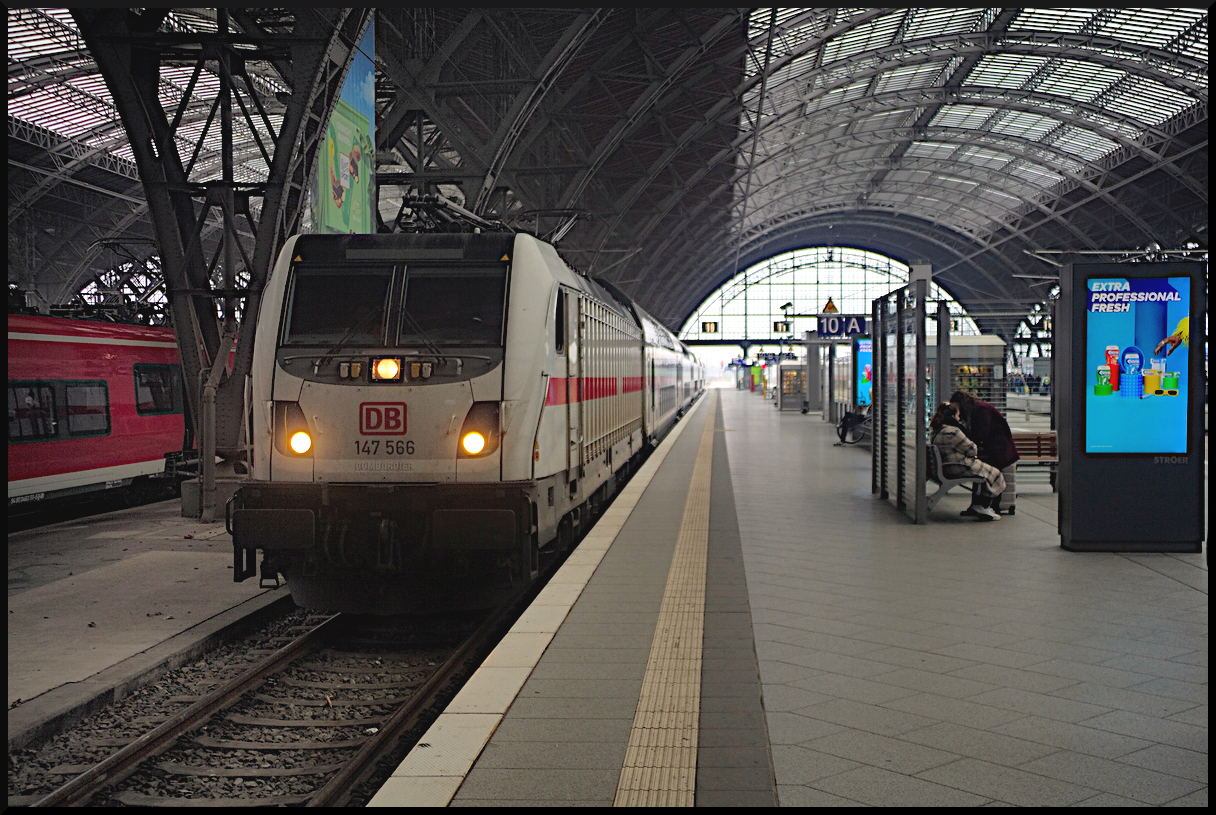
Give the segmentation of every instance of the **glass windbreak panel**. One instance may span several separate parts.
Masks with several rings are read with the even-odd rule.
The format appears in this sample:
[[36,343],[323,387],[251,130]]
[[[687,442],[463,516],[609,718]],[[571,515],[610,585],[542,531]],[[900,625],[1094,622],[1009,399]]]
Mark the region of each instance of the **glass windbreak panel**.
[[855,405],[852,399],[851,381],[852,377],[851,365],[852,361],[850,346],[837,343],[832,346],[835,357],[833,391],[835,402],[847,404],[849,410],[854,409]]
[[904,452],[901,498],[906,513],[915,520],[917,481],[920,477],[916,464],[917,447],[925,445],[925,439],[921,438],[917,431],[918,426],[916,412],[925,408],[918,400],[917,377],[924,375],[917,366],[917,318],[914,299],[909,295],[900,317],[903,340],[903,374],[900,407],[902,413],[901,442]]
[[56,424],[55,405],[52,388],[48,384],[9,382],[8,394],[9,442],[53,438],[56,434]]
[[404,346],[417,345],[462,345],[501,346],[506,286],[506,265],[444,267],[409,265],[406,271],[405,295],[400,324],[399,344]]
[[899,470],[898,445],[903,442],[899,434],[902,426],[899,400],[898,365],[898,326],[893,308],[895,300],[894,296],[884,303],[884,307],[889,309],[885,322],[885,376],[884,399],[887,420],[885,446],[887,481],[886,486],[889,497],[898,503],[900,492],[900,480],[902,475]]
[[66,389],[69,436],[93,435],[104,435],[109,433],[110,427],[108,393],[105,381],[77,382],[67,384]]
[[283,345],[383,345],[389,292],[393,271],[392,266],[314,267],[299,265],[294,269],[294,281],[283,340]]

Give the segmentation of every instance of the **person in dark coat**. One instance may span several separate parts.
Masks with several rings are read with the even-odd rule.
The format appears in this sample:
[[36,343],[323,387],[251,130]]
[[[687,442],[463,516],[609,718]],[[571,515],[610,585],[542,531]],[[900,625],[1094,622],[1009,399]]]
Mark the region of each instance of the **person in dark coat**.
[[[997,408],[965,391],[956,390],[949,399],[958,409],[962,424],[967,436],[974,441],[979,449],[979,460],[999,470],[1005,470],[1018,461],[1019,456],[1012,438],[1012,432],[1005,418]],[[1000,496],[997,496],[991,508],[1000,513]]]
[[985,482],[978,491],[973,491],[971,504],[964,515],[971,515],[982,521],[999,520],[999,512],[992,508],[1007,487],[1001,472],[992,466],[978,460],[976,443],[966,436],[960,425],[958,408],[950,403],[941,403],[930,422],[933,443],[941,455],[943,475],[950,478],[972,475],[984,477]]

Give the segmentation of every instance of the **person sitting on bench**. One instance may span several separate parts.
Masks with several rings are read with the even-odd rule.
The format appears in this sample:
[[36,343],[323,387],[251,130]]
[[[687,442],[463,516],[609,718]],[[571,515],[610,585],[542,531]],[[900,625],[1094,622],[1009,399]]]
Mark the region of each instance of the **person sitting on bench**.
[[1006,487],[1004,478],[999,469],[979,461],[977,445],[966,436],[962,429],[957,408],[952,403],[941,403],[930,421],[932,441],[940,453],[943,466],[944,475],[954,478],[966,475],[976,475],[984,478],[985,482],[977,492],[972,494],[972,504],[965,513],[984,521],[1000,520],[1000,515],[992,507]]
[[[965,391],[956,390],[948,401],[957,409],[963,431],[974,442],[978,449],[977,459],[998,470],[1007,472],[1012,480],[1014,471],[1009,468],[1020,459],[1007,421],[998,408]],[[1000,497],[991,504],[993,510],[1000,514]],[[962,514],[972,514],[967,510]]]

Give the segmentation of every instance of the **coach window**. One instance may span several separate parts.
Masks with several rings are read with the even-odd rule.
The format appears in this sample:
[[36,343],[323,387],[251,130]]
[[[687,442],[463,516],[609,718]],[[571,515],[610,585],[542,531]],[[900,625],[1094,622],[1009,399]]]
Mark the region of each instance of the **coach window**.
[[9,382],[8,393],[9,443],[15,442],[46,439],[55,437],[57,424],[54,396],[51,386],[47,383]]
[[137,411],[139,415],[173,414],[182,412],[180,401],[176,396],[175,380],[178,375],[179,366],[164,364],[135,364],[134,369],[136,404]]
[[110,431],[110,417],[107,385],[103,379],[94,381],[74,381],[66,383],[68,430],[69,436],[89,436],[108,435]]
[[566,315],[566,296],[565,291],[559,288],[557,296],[557,301],[555,316],[555,349],[557,354],[564,354],[565,346],[567,316]]

